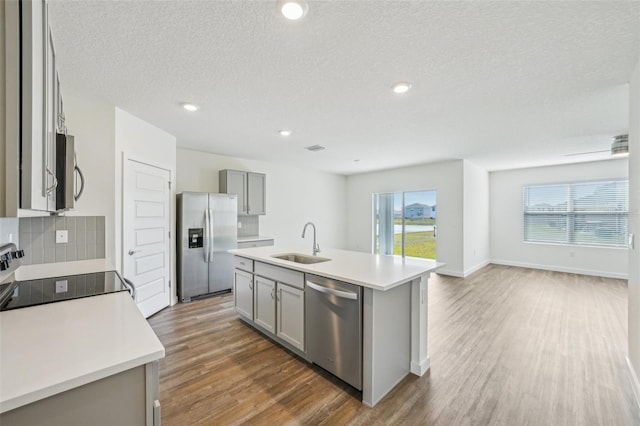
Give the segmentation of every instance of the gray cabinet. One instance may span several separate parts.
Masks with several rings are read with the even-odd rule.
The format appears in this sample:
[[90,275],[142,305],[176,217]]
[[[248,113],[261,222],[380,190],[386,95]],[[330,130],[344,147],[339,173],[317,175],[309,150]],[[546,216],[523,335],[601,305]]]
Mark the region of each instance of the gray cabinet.
[[[7,87],[16,88],[20,102],[15,111],[11,110],[7,116],[7,145],[14,144],[20,152],[20,163],[19,168],[11,172],[16,174],[16,192],[20,194],[18,202],[19,208],[51,212],[56,210],[56,188],[57,182],[55,172],[56,138],[61,110],[61,99],[53,35],[49,26],[47,1],[41,0],[28,1],[24,0],[19,2],[9,2],[5,8],[7,70],[6,79]],[[19,52],[19,61],[12,69],[9,64],[14,62],[15,52]],[[7,92],[8,98],[13,98],[15,94]]]
[[267,332],[275,335],[299,350],[304,351],[304,332],[305,328],[304,317],[304,291],[294,287],[259,276],[254,277],[254,323]]
[[266,214],[266,201],[265,197],[266,187],[266,175],[262,174],[249,172],[247,175],[247,214],[256,215],[262,215]]
[[[305,304],[304,289],[304,273],[261,262],[253,262],[253,270],[255,275],[253,279],[253,324],[276,340],[288,347],[298,350],[302,355],[305,351],[305,327],[304,308]],[[241,303],[236,302],[236,310],[247,319],[252,319],[246,314],[247,308],[243,307]],[[236,300],[241,300],[245,297],[236,295]]]
[[253,321],[253,275],[252,273],[236,269],[234,272],[234,302],[237,312],[249,320]]
[[159,426],[161,422],[160,403],[158,397],[158,361],[136,367],[37,401],[0,414],[0,422],[3,426],[34,425],[55,425],[76,426],[93,425],[97,426],[120,425],[134,425]]
[[244,248],[250,248],[268,246],[273,246],[274,244],[274,239],[267,239],[265,240],[256,240],[238,241],[237,246],[239,249]]
[[276,335],[293,346],[303,351],[305,350],[304,341],[305,320],[304,315],[304,290],[299,289],[282,283],[277,283],[277,330]]
[[16,82],[21,88],[21,168],[21,191],[20,208],[48,211],[48,198],[55,188],[55,175],[48,161],[49,151],[47,129],[46,99],[47,81],[46,75],[47,69],[47,62],[52,60],[49,54],[50,37],[46,17],[46,5],[44,1],[21,1],[21,22],[20,31],[21,55],[20,74],[21,82]]
[[238,215],[264,215],[266,212],[266,175],[257,173],[224,169],[219,171],[219,192],[223,193],[234,194],[238,195]]
[[275,300],[276,284],[274,281],[261,277],[256,276],[254,280],[254,310],[255,314],[254,319],[255,324],[260,326],[270,333],[276,334],[276,305]]

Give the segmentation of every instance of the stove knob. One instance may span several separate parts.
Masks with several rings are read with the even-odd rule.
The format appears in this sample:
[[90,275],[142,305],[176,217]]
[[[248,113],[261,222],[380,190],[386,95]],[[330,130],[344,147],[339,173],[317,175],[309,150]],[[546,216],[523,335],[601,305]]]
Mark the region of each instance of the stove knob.
[[7,260],[1,260],[0,263],[0,271],[3,271],[9,269],[9,261]]
[[16,258],[20,258],[24,257],[24,250],[19,250],[11,252],[11,258],[16,259]]

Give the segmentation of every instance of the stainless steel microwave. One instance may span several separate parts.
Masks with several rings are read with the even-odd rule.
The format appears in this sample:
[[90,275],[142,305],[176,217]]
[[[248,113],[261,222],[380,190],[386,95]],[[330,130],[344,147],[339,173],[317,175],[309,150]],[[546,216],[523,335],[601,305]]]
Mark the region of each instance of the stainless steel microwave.
[[55,173],[57,181],[56,192],[56,211],[63,211],[75,208],[75,203],[81,196],[84,189],[84,177],[81,170],[78,166],[76,161],[75,150],[74,136],[58,133],[56,136],[56,166]]

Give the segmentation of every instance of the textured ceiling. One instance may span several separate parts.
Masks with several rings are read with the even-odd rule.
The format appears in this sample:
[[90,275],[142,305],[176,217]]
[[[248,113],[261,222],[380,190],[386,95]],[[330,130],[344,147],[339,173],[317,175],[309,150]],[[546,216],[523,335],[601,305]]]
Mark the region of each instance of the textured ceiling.
[[[99,97],[175,135],[180,147],[348,174],[463,157],[489,170],[607,158],[608,154],[566,155],[608,149],[612,136],[628,131],[628,81],[640,54],[640,1],[556,2],[309,1],[309,14],[300,22],[289,22],[277,14],[274,1],[146,1],[52,0],[50,11],[63,88],[83,95]],[[402,79],[414,84],[408,94],[397,96],[389,88]],[[201,106],[200,112],[186,113],[179,104],[190,101]],[[313,154],[302,148],[318,143],[328,149]],[[277,133],[284,128],[294,131],[287,139]]]

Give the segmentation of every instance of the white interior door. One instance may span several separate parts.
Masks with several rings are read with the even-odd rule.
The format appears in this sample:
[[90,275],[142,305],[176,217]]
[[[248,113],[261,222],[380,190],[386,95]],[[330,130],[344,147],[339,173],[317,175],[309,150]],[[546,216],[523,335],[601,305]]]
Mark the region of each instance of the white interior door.
[[125,158],[123,180],[123,275],[136,286],[136,302],[143,315],[147,317],[169,305],[170,301],[170,211],[170,171]]

